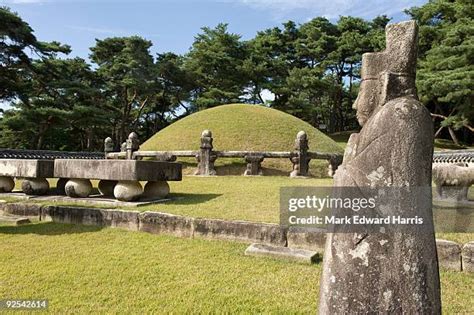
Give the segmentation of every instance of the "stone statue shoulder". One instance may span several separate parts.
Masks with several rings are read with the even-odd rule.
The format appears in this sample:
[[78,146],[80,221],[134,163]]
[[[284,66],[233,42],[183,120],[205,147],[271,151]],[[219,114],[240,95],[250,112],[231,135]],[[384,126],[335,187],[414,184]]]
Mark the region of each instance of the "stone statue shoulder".
[[[411,155],[425,156],[429,162],[431,153],[432,137],[432,124],[429,112],[416,98],[409,96],[403,96],[392,100],[377,109],[358,134],[354,134],[350,139],[346,149],[343,163],[340,172],[336,173],[335,180],[339,186],[377,186],[404,185],[403,179],[394,178],[392,175],[399,165],[405,165],[416,159],[412,159]],[[419,136],[419,130],[430,130],[425,134]]]

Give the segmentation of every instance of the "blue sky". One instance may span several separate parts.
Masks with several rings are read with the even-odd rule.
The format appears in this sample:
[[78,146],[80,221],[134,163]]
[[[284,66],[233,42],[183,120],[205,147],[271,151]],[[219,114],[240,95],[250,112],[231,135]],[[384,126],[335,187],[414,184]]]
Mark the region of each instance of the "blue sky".
[[139,35],[153,42],[152,52],[171,51],[177,53],[185,53],[191,45],[195,36],[203,26],[213,27],[221,22],[229,23],[229,31],[242,35],[243,39],[253,38],[257,31],[276,26],[290,19],[298,23],[303,23],[317,16],[324,16],[335,22],[340,15],[358,16],[368,19],[385,13],[396,21],[408,19],[402,12],[405,8],[425,4],[427,0],[274,0],[138,0],[12,0],[0,0],[0,4],[8,6],[30,24],[38,39],[45,41],[55,40],[71,45],[73,50],[70,56],[79,56],[85,58],[89,55],[89,47],[93,46],[96,38],[100,39],[115,36]]

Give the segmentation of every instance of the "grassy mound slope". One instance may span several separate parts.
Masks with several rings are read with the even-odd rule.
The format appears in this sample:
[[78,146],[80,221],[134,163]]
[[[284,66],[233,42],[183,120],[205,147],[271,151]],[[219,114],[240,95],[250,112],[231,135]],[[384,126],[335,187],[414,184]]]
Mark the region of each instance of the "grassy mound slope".
[[[293,149],[295,137],[299,130],[304,130],[308,135],[310,149],[314,151],[340,153],[344,152],[337,143],[309,124],[293,116],[277,110],[257,105],[231,104],[217,107],[198,112],[178,121],[159,132],[142,144],[140,149],[161,151],[166,150],[198,150],[201,132],[206,129],[212,130],[215,150],[289,151]],[[244,159],[218,159],[216,163],[218,174],[238,174],[243,172]],[[262,165],[267,169],[266,174],[288,174],[291,170],[291,163],[285,159],[266,159]],[[325,163],[312,162],[311,168],[313,175],[321,175],[325,173]]]

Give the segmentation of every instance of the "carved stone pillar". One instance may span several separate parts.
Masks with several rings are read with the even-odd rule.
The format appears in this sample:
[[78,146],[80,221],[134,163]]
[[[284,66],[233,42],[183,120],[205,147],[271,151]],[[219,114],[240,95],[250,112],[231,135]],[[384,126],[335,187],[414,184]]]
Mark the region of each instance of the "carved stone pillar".
[[196,158],[198,162],[198,166],[195,175],[212,176],[217,174],[214,167],[214,163],[218,156],[212,151],[213,147],[212,141],[213,143],[212,132],[209,130],[203,130],[201,137],[201,141],[200,150]]
[[247,164],[246,169],[244,173],[244,176],[256,176],[263,175],[261,164],[265,158],[261,155],[245,155],[245,160]]
[[293,170],[290,174],[290,177],[300,177],[298,176],[304,177],[309,176],[309,165],[310,159],[308,155],[308,141],[306,132],[300,131],[297,135],[295,142],[294,150],[294,156],[290,158],[290,159],[293,164]]

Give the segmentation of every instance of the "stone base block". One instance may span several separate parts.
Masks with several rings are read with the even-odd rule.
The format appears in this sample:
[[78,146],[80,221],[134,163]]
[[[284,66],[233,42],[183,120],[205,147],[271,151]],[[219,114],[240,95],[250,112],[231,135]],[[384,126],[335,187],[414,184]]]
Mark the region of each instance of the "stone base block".
[[268,257],[309,264],[320,262],[322,260],[322,256],[317,252],[300,249],[295,249],[284,247],[273,246],[262,244],[251,244],[245,251],[245,255],[256,256]]
[[0,209],[3,213],[11,215],[22,216],[31,217],[35,217],[39,218],[41,213],[41,210],[42,206],[38,204],[16,203],[6,203],[0,205]]
[[76,207],[56,206],[48,206],[42,208],[41,215],[41,221],[50,221],[60,223],[78,224],[102,226],[115,227],[134,231],[138,231],[138,218],[139,212],[135,211],[125,211]]
[[455,242],[439,239],[437,239],[436,242],[438,257],[439,266],[450,270],[461,271],[461,246]]
[[179,237],[192,238],[193,236],[193,221],[194,219],[182,216],[162,213],[154,212],[144,212],[139,214],[139,222],[140,220],[139,230],[155,234],[166,234],[175,236]]
[[462,249],[462,267],[463,271],[468,272],[474,272],[474,240],[470,242],[465,244]]
[[436,190],[437,194],[436,195],[437,199],[451,201],[455,202],[458,201],[467,201],[468,199],[467,195],[468,195],[469,186],[455,186],[439,185]]
[[22,225],[27,224],[32,222],[27,218],[25,217],[20,217],[4,215],[0,215],[0,223],[5,223],[9,225]]
[[199,237],[215,239],[239,241],[252,243],[256,242],[280,246],[286,246],[286,230],[278,225],[272,224],[257,223],[241,221],[228,221],[213,219],[194,219],[194,236]]
[[293,248],[304,249],[318,252],[322,253],[324,251],[326,239],[326,235],[327,231],[323,229],[317,228],[293,227],[289,227],[287,236],[288,242],[288,247]]

